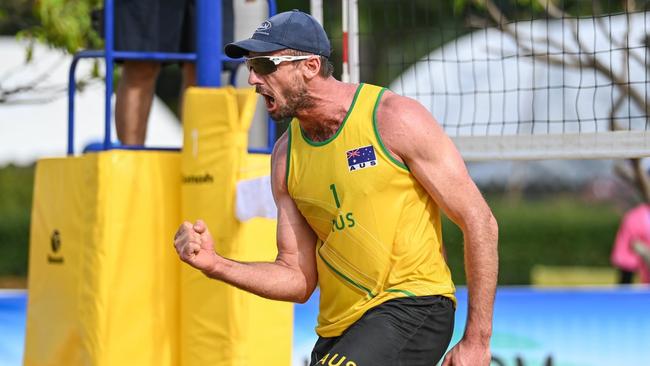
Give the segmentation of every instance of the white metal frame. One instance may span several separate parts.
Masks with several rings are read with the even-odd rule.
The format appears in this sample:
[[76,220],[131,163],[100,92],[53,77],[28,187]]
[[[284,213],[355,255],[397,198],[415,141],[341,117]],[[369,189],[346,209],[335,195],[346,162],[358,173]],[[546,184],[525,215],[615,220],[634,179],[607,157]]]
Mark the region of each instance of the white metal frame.
[[322,0],[310,0],[310,12],[313,17],[322,25],[323,25],[323,4]]

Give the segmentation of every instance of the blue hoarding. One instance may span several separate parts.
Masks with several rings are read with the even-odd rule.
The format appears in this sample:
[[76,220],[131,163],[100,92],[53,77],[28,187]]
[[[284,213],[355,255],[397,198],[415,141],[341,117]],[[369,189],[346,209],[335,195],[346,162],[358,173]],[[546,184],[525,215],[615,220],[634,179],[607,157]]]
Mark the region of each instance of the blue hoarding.
[[[494,325],[492,343],[493,365],[508,366],[573,366],[650,365],[650,290],[646,287],[629,287],[534,289],[526,287],[499,288],[495,302]],[[293,366],[303,366],[317,337],[314,333],[318,308],[318,292],[306,303],[295,306],[294,345]],[[461,287],[457,292],[458,304],[452,345],[459,341],[463,332],[467,311],[467,290]]]
[[[515,288],[499,288],[496,298],[492,344],[493,365],[504,366],[573,366],[650,365],[650,288],[646,287],[532,289],[527,287]],[[0,291],[0,366],[21,366],[23,348],[27,297],[25,291]],[[293,366],[304,366],[316,338],[314,331],[318,309],[318,291],[307,303],[295,305]],[[452,345],[459,340],[464,328],[467,309],[467,290],[461,287],[458,291],[458,307]]]

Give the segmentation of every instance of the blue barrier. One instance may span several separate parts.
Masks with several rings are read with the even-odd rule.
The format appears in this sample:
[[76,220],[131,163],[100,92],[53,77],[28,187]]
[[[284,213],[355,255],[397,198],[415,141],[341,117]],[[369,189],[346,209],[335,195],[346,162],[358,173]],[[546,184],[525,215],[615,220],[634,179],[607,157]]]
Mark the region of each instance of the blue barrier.
[[[493,357],[492,365],[505,366],[583,366],[650,365],[650,348],[646,346],[650,340],[650,288],[645,287],[532,289],[527,287],[507,287],[498,289],[495,303],[494,326],[491,346]],[[293,366],[303,365],[317,338],[314,332],[318,310],[318,295],[316,292],[307,303],[295,306]],[[465,288],[458,288],[458,305],[452,345],[459,341],[464,331],[467,308],[467,292]]]
[[27,291],[0,290],[0,366],[18,366],[22,364],[23,347],[25,338],[27,295]]
[[[495,305],[493,337],[492,341],[493,365],[504,366],[540,366],[545,365],[564,366],[646,365],[650,359],[650,350],[647,346],[650,335],[650,288],[646,287],[532,289],[524,287],[498,288]],[[26,291],[0,291],[0,366],[17,366],[21,364],[24,340],[27,298]],[[307,303],[295,305],[294,323],[293,366],[303,366],[317,338],[314,332],[318,310],[319,294],[317,290]],[[467,310],[467,293],[465,288],[459,288],[455,327],[452,345],[458,342],[463,332]]]

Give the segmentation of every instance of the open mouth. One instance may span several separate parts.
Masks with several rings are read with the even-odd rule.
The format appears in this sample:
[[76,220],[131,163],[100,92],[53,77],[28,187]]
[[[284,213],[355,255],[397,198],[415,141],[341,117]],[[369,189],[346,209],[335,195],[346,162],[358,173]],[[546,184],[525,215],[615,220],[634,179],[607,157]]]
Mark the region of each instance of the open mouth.
[[274,109],[275,105],[276,105],[275,98],[270,95],[262,93],[261,94],[264,98],[267,109],[267,110],[271,110]]
[[269,112],[276,108],[277,104],[275,99],[274,96],[263,87],[258,85],[255,89],[255,92],[263,97],[265,102],[266,107]]

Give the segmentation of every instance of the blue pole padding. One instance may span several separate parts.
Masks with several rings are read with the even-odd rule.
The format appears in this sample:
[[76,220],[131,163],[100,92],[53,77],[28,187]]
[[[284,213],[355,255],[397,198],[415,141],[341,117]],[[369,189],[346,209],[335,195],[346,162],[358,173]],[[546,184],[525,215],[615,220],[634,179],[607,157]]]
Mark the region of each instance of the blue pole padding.
[[197,15],[197,85],[203,87],[217,87],[221,85],[222,59],[222,54],[221,50],[222,46],[222,5],[221,0],[197,0],[196,17]]
[[104,6],[105,16],[104,26],[105,36],[105,68],[106,72],[105,79],[105,127],[104,148],[109,150],[111,143],[111,110],[112,106],[111,101],[113,90],[114,50],[114,0],[105,0]]
[[277,11],[276,1],[274,0],[268,0],[269,16],[270,17],[274,15],[276,15]]

